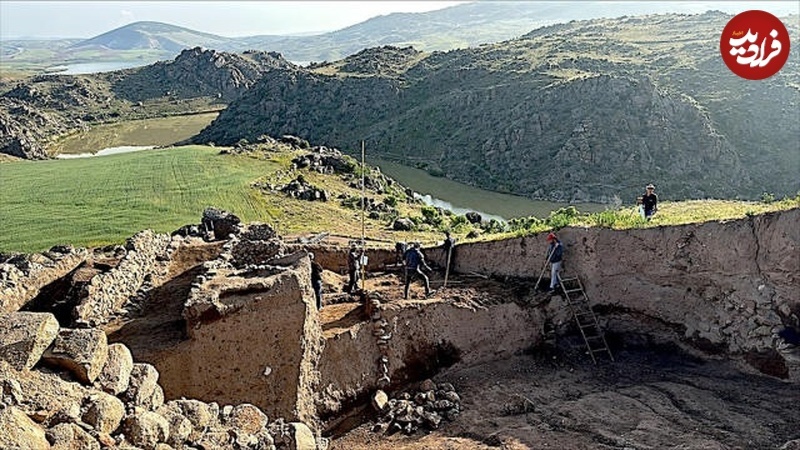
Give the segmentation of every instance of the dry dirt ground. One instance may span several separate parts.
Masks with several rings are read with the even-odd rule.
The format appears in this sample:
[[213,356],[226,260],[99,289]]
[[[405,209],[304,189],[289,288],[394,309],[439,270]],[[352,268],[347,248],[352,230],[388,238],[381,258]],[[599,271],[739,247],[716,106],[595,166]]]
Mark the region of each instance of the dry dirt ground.
[[433,381],[453,383],[461,396],[463,412],[454,422],[446,423],[436,431],[408,436],[397,434],[389,436],[372,433],[369,422],[332,441],[330,450],[375,450],[564,449],[778,449],[788,441],[800,438],[800,386],[750,372],[730,362],[700,360],[683,354],[675,347],[617,349],[615,363],[605,362],[595,367],[581,351],[572,349],[578,342],[567,338],[558,347],[548,346],[526,355],[475,367],[452,367],[437,375]]
[[[361,425],[331,437],[329,450],[383,450],[584,449],[778,449],[788,441],[800,438],[800,385],[757,374],[735,362],[702,360],[683,353],[677,346],[649,346],[635,339],[641,345],[633,346],[622,337],[611,344],[617,361],[593,365],[575,337],[565,337],[523,355],[485,365],[467,367],[457,364],[437,374],[433,381],[453,383],[462,399],[462,413],[455,422],[445,423],[438,429],[409,436],[377,434],[371,431],[374,415],[368,409],[356,418]],[[109,326],[111,340],[127,342],[135,355],[166,348],[184,337],[180,312],[198,264],[220,251],[216,245],[202,245],[177,255],[170,270],[173,279],[155,290],[140,314]],[[458,275],[450,279],[448,288],[425,300],[420,282],[413,283],[409,302],[424,303],[442,301],[461,302],[471,307],[527,298],[537,302],[532,283],[502,282]],[[341,331],[366,318],[361,307],[341,291],[347,276],[324,272],[326,305],[320,315],[326,337]],[[396,303],[402,301],[402,278],[397,271],[369,276],[365,287]],[[432,275],[433,288],[441,286],[442,274]]]

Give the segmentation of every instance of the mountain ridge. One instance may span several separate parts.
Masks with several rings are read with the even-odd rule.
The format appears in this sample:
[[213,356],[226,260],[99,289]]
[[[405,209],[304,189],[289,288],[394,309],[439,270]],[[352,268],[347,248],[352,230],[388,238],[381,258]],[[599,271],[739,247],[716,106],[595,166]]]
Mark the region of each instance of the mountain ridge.
[[[795,154],[799,124],[785,113],[800,103],[800,72],[795,49],[782,73],[755,84],[731,74],[719,60],[717,34],[731,16],[712,11],[701,15],[657,15],[575,22],[533,32],[518,39],[466,49],[410,55],[403,49],[388,46],[371,50],[372,58],[358,58],[363,52],[339,61],[314,65],[287,78],[285,73],[270,73],[224,111],[193,142],[231,143],[263,134],[295,134],[344,149],[357,149],[362,139],[376,156],[393,158],[478,187],[545,200],[611,202],[640,195],[641,186],[656,181],[674,198],[756,198],[765,192],[792,196],[800,187],[795,177],[800,168]],[[692,38],[675,42],[658,37],[683,32]],[[739,107],[742,103],[750,106],[749,112]]]

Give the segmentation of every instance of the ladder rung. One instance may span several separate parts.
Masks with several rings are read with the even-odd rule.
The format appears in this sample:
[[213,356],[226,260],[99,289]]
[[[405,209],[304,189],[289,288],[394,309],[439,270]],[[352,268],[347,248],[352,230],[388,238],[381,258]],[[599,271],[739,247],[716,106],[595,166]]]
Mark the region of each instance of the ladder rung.
[[578,279],[577,277],[573,277],[571,278],[564,278],[560,279],[562,283],[564,283],[572,281],[577,281]]
[[604,348],[593,349],[590,351],[595,352],[608,351],[610,354],[610,350],[606,347],[602,347]]
[[595,323],[591,323],[587,324],[579,324],[580,328],[584,329],[589,328],[594,328],[596,327]]
[[583,290],[579,288],[575,289],[571,289],[565,290],[565,293],[570,294],[568,293],[579,292],[583,292]]

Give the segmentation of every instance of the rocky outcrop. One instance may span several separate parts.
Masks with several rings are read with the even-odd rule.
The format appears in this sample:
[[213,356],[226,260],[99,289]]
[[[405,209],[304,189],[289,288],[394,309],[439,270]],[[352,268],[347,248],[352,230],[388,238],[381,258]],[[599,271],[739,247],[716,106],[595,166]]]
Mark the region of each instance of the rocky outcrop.
[[251,87],[263,74],[273,70],[293,70],[294,66],[279,54],[256,51],[235,54],[195,48],[185,50],[172,61],[161,61],[149,66],[107,73],[77,76],[53,75],[31,77],[0,96],[0,152],[29,159],[47,159],[46,148],[55,138],[82,130],[91,125],[129,119],[137,119],[195,112],[209,109],[209,104],[229,102]]
[[[713,46],[698,46],[689,41],[670,46],[665,42],[642,42],[630,39],[647,23],[647,32],[667,35],[678,30],[695,36],[717,34],[729,18],[721,13],[693,16],[666,16],[656,19],[578,22],[502,43],[442,53],[416,55],[396,49],[371,49],[316,70],[270,73],[227,108],[194,141],[230,144],[266,133],[273,135],[289,133],[344,149],[358,149],[362,139],[373,154],[420,166],[432,172],[482,188],[556,201],[617,203],[638,196],[642,185],[653,181],[672,199],[722,197],[759,197],[764,191],[793,196],[800,187],[796,179],[797,165],[792,155],[800,125],[781,111],[795,111],[800,95],[789,80],[797,75],[798,66],[784,69],[789,76],[755,85],[716,69],[720,58]],[[686,70],[678,61],[688,61],[704,70]]]
[[310,184],[302,175],[298,175],[296,178],[284,186],[280,187],[279,190],[291,197],[308,201],[322,201],[324,202],[328,200],[328,192]]
[[117,266],[107,272],[94,276],[82,290],[79,303],[75,308],[74,314],[76,323],[94,325],[103,323],[128,300],[133,296],[146,280],[155,275],[157,267],[156,261],[160,258],[165,258],[167,249],[170,239],[168,235],[161,235],[148,230],[136,234],[127,240],[125,247],[126,253]]
[[56,246],[45,252],[27,255],[0,255],[0,312],[15,312],[38,295],[42,288],[65,276],[86,260],[88,253],[86,249],[67,246]]
[[134,102],[160,97],[166,94],[170,98],[191,98],[203,96],[214,97],[226,102],[233,100],[250,87],[267,72],[278,69],[285,70],[293,70],[295,66],[283,58],[278,52],[248,51],[241,54],[223,52],[196,47],[191,49],[184,49],[173,61],[161,61],[134,71],[126,71],[123,77],[113,84],[113,90],[118,96]]
[[201,222],[204,229],[212,234],[215,239],[222,240],[226,239],[240,231],[241,218],[229,212],[212,207],[208,207],[203,212]]
[[[160,401],[142,401],[163,390],[157,383],[158,373],[150,364],[135,364],[130,384],[118,395],[101,391],[92,385],[85,373],[97,367],[80,347],[100,349],[106,338],[102,331],[96,329],[74,330],[62,329],[57,331],[60,336],[48,351],[48,355],[59,355],[58,367],[64,367],[66,371],[51,370],[35,365],[18,369],[11,366],[21,360],[34,361],[41,352],[36,348],[20,348],[23,357],[0,352],[0,449],[83,449],[124,448],[154,449],[167,448],[262,449],[275,450],[274,431],[284,427],[282,420],[272,423],[260,409],[250,404],[228,405],[221,407],[217,404],[185,399],[163,402],[163,393]],[[14,325],[31,320],[31,313],[18,312],[0,316],[0,342],[6,342]],[[108,357],[101,373],[113,380],[123,379],[127,368]],[[311,448],[317,448],[313,436],[309,432]],[[55,323],[55,318],[51,316],[44,323]],[[97,384],[104,385],[102,375]],[[76,341],[76,333],[84,338]],[[126,347],[121,353],[130,355]],[[118,349],[125,346],[113,344]]]

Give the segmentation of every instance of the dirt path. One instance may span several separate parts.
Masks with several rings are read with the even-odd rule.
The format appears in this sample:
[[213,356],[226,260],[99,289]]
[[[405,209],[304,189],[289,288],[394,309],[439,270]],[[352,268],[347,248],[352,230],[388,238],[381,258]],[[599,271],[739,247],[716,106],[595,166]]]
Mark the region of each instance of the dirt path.
[[704,362],[682,354],[674,348],[618,350],[616,363],[594,367],[580,351],[548,351],[475,367],[454,367],[438,375],[434,380],[453,382],[461,396],[463,412],[458,419],[429,434],[383,436],[372,433],[366,424],[333,441],[330,450],[387,450],[548,449],[777,449],[790,440],[800,438],[800,386],[768,377],[743,372],[732,362]]

